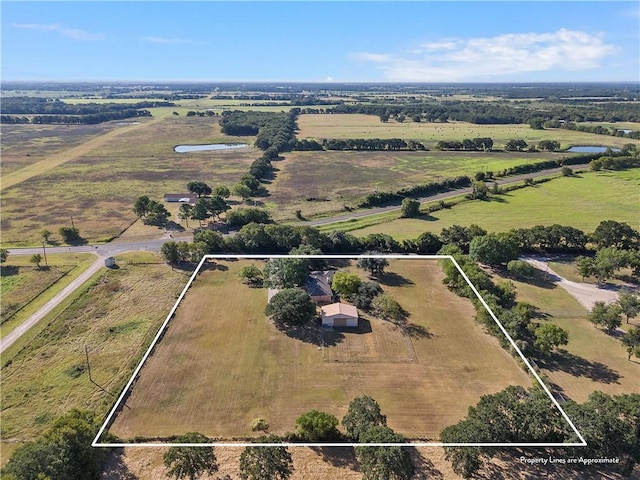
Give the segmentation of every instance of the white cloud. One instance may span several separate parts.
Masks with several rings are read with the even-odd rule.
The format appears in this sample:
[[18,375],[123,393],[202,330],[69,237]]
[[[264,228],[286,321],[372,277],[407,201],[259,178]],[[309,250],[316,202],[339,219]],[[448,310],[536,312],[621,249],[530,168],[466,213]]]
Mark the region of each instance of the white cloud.
[[186,39],[176,38],[171,38],[150,36],[146,36],[141,38],[142,41],[151,43],[162,44],[201,44],[199,45],[207,44],[207,42],[204,42]]
[[601,36],[562,28],[556,32],[542,33],[522,33],[506,34],[485,38],[453,39],[449,38],[438,41],[425,43],[416,48],[401,54],[360,52],[350,55],[355,61],[371,63],[383,71],[387,81],[472,81],[482,79],[488,80],[530,72],[559,71],[576,71],[592,69],[600,66],[603,59],[615,53],[617,49],[614,45],[605,43]]
[[67,28],[57,24],[13,24],[14,28],[28,29],[49,32],[56,32],[66,37],[74,40],[87,41],[98,41],[103,40],[106,38],[104,34],[87,32],[83,30],[74,28]]

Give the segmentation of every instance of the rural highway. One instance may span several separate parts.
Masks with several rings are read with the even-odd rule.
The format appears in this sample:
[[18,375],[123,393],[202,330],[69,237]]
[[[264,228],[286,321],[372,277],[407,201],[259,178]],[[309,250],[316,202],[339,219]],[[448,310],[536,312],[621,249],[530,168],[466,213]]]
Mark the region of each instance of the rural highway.
[[[0,353],[2,353],[34,325],[44,317],[85,282],[103,266],[106,257],[129,251],[160,251],[162,245],[169,241],[192,241],[192,235],[167,235],[159,239],[118,239],[105,244],[73,246],[61,246],[47,247],[46,253],[91,253],[97,255],[98,259],[84,272],[41,308],[18,327],[0,341]],[[400,205],[389,205],[316,220],[292,223],[295,225],[320,226],[383,213],[401,209]],[[514,176],[503,179],[498,182],[498,186],[506,186],[523,181],[528,178],[536,178],[560,173],[561,167],[528,174]],[[471,188],[463,188],[431,196],[418,198],[421,203],[426,202],[445,199],[471,192]],[[42,253],[42,247],[14,248],[8,250],[9,255],[30,255]],[[586,164],[571,166],[575,170],[587,168]]]

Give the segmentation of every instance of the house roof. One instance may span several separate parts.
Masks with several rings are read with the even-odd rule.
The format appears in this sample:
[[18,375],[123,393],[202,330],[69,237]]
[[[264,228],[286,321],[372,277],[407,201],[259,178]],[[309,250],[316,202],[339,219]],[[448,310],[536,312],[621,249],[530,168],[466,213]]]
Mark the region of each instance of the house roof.
[[198,197],[194,194],[190,193],[167,193],[163,195],[164,201],[184,201],[182,202],[191,201],[196,201]]
[[306,290],[311,297],[330,296],[334,295],[329,284],[331,284],[332,272],[327,272],[317,271],[311,273],[308,277],[306,283]]
[[321,307],[322,315],[325,316],[334,316],[339,314],[353,317],[358,318],[357,308],[354,306],[341,303],[335,303]]

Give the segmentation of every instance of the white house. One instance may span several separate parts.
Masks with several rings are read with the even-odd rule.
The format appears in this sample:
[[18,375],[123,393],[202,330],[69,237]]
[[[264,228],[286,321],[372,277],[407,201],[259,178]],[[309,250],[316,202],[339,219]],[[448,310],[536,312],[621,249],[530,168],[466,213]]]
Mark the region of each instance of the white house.
[[354,306],[341,303],[335,303],[321,307],[322,317],[322,327],[351,327],[353,328],[358,327],[358,313],[356,307]]

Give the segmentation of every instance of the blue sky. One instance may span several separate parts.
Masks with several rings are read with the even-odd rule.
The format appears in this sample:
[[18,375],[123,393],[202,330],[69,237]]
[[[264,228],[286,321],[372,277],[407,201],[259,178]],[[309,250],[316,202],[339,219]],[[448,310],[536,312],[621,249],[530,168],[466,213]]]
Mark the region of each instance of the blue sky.
[[640,4],[636,2],[595,1],[481,2],[369,2],[223,2],[203,1],[181,2],[95,2],[85,1],[53,2],[1,1],[2,53],[1,80],[102,80],[181,81],[448,82],[640,81]]

